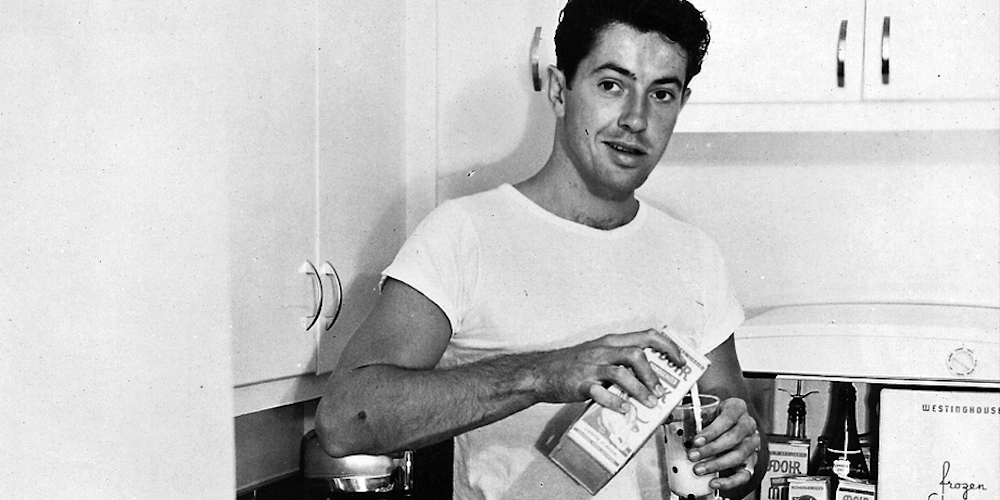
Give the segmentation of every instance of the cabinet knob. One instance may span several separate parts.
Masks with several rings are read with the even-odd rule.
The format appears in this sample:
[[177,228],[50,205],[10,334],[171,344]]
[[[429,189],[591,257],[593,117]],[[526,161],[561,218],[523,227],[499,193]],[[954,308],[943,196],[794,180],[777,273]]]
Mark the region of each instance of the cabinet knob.
[[541,26],[535,27],[534,34],[531,42],[529,54],[529,59],[531,75],[534,90],[539,93],[542,89],[542,84],[539,65],[540,58],[539,54],[539,50],[541,38]]
[[845,72],[846,50],[846,44],[848,21],[846,20],[842,20],[840,25],[837,48],[837,83],[838,87],[843,88],[845,85]]
[[342,309],[343,295],[342,283],[334,266],[328,260],[320,266],[320,282],[322,287],[322,278],[326,277],[330,285],[328,289],[328,296],[324,302],[321,313],[323,320],[323,330],[326,331],[330,329],[336,321]]
[[881,64],[882,84],[889,84],[890,76],[890,16],[885,16],[883,20],[883,24],[881,44]]
[[300,267],[298,273],[305,274],[311,276],[313,306],[309,309],[313,312],[308,316],[302,317],[301,320],[304,330],[309,330],[315,324],[319,317],[323,304],[323,287],[320,278],[319,273],[314,265],[310,261],[306,260]]

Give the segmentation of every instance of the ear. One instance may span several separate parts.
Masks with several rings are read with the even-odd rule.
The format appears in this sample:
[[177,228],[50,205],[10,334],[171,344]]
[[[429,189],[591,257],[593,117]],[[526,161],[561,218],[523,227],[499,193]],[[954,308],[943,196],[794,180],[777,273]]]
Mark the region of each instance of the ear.
[[681,108],[683,109],[691,94],[691,90],[689,87],[685,87],[684,91],[683,92],[681,104]]
[[566,87],[566,81],[564,73],[554,65],[549,65],[547,69],[548,82],[547,97],[554,113],[558,117],[563,117],[565,113],[565,93],[568,89]]

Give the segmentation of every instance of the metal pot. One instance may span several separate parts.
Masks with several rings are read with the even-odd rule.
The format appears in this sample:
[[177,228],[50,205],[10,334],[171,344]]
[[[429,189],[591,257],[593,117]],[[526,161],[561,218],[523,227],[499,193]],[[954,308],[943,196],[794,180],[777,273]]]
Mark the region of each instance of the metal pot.
[[353,455],[339,458],[328,455],[323,448],[315,431],[311,430],[303,437],[303,475],[305,479],[326,481],[332,491],[353,492],[386,492],[396,490],[409,490],[411,485],[412,453],[408,451],[393,456],[377,455]]

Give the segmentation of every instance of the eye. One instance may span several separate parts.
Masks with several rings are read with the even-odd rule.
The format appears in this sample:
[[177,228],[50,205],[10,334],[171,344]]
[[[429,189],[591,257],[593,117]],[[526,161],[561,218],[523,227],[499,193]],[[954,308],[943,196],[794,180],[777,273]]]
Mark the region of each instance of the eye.
[[674,100],[675,96],[673,92],[669,90],[663,89],[652,91],[651,96],[654,100],[664,102],[669,102]]
[[603,80],[598,83],[599,89],[605,92],[617,92],[621,91],[621,86],[617,82],[610,80]]

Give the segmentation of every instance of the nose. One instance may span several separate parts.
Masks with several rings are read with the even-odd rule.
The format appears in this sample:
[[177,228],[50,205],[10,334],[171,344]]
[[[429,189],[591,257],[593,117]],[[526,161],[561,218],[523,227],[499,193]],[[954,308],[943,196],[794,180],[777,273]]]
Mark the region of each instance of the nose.
[[632,94],[629,98],[625,100],[618,122],[619,126],[631,132],[640,132],[646,128],[647,124],[647,101],[638,95]]

